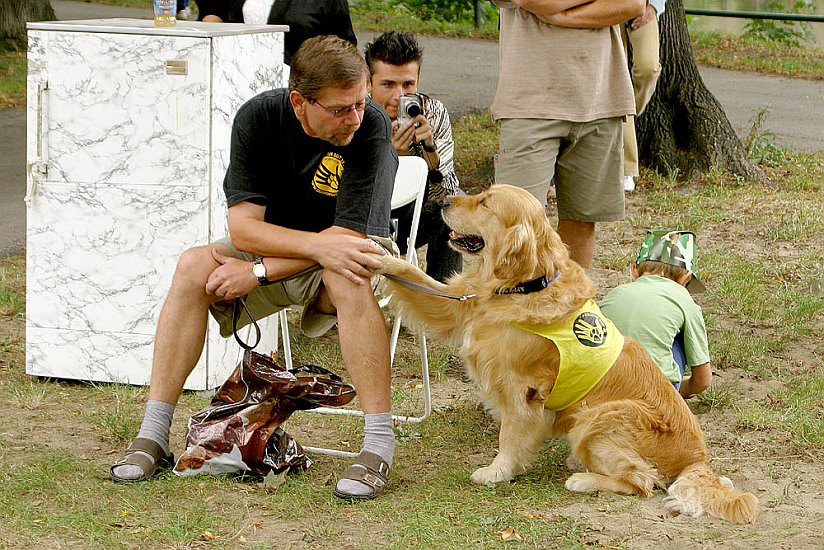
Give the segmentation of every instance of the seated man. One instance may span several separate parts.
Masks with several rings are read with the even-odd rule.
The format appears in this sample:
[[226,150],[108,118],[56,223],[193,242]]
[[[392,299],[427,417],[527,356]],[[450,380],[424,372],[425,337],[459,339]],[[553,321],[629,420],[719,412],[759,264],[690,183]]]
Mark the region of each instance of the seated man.
[[390,355],[384,318],[370,286],[371,271],[381,264],[367,255],[381,248],[365,235],[388,236],[391,194],[398,161],[391,143],[391,126],[384,112],[367,97],[368,68],[355,45],[330,35],[308,39],[295,55],[288,89],[276,89],[257,95],[239,109],[233,125],[229,166],[224,180],[230,238],[182,253],[157,327],[148,404],[141,429],[124,457],[110,468],[113,481],[137,481],[146,479],[171,459],[168,440],[172,416],[185,381],[201,354],[209,312],[220,323],[222,336],[232,335],[232,300],[244,296],[254,318],[260,319],[291,305],[304,305],[302,327],[307,334],[322,334],[337,320],[342,356],[365,415],[363,452],[338,483],[334,494],[345,499],[373,498],[384,486],[396,446],[390,412]]
[[[441,217],[441,207],[446,196],[459,193],[459,181],[454,171],[453,154],[454,148],[450,120],[446,109],[441,102],[423,94],[418,94],[422,101],[422,113],[406,121],[400,121],[398,110],[400,95],[417,93],[422,55],[422,49],[412,34],[392,31],[382,34],[366,46],[365,55],[371,76],[370,91],[372,99],[382,106],[392,121],[393,136],[392,143],[398,155],[414,155],[422,157],[430,168],[427,198],[422,210],[417,242],[420,246],[427,243],[426,260],[426,273],[442,282],[451,275],[462,271],[462,256],[448,246],[450,230]],[[403,252],[409,234],[414,204],[392,212],[399,221],[397,241]]]

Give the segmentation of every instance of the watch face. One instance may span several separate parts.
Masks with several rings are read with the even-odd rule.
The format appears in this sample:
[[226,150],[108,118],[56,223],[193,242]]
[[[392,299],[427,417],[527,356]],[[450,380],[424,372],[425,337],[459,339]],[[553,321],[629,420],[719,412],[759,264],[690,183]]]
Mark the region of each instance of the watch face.
[[260,278],[264,278],[266,275],[266,270],[265,266],[261,263],[254,263],[253,266],[253,273],[256,277]]

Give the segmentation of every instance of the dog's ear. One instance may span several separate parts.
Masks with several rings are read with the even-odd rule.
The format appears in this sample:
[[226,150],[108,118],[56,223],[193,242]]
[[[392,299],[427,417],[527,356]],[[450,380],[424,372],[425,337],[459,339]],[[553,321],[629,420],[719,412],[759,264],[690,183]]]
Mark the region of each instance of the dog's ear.
[[538,260],[535,235],[530,225],[521,223],[508,228],[504,232],[499,238],[500,245],[498,248],[493,271],[495,277],[502,280],[519,280],[531,276],[535,269]]

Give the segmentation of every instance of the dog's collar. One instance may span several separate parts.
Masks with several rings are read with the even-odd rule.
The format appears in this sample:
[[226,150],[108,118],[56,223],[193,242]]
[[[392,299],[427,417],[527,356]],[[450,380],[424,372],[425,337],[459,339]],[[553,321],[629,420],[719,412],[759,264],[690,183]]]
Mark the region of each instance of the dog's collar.
[[550,280],[547,275],[543,275],[537,278],[517,285],[512,287],[496,289],[495,293],[499,295],[517,294],[527,294],[545,289],[552,282],[560,275],[560,271],[558,269]]

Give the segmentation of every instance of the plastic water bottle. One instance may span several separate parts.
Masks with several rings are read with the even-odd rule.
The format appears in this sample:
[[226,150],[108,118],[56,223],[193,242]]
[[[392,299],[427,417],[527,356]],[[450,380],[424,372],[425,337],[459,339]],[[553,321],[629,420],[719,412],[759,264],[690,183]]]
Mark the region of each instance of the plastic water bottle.
[[176,16],[177,0],[154,0],[154,25],[157,27],[171,27],[176,25]]

